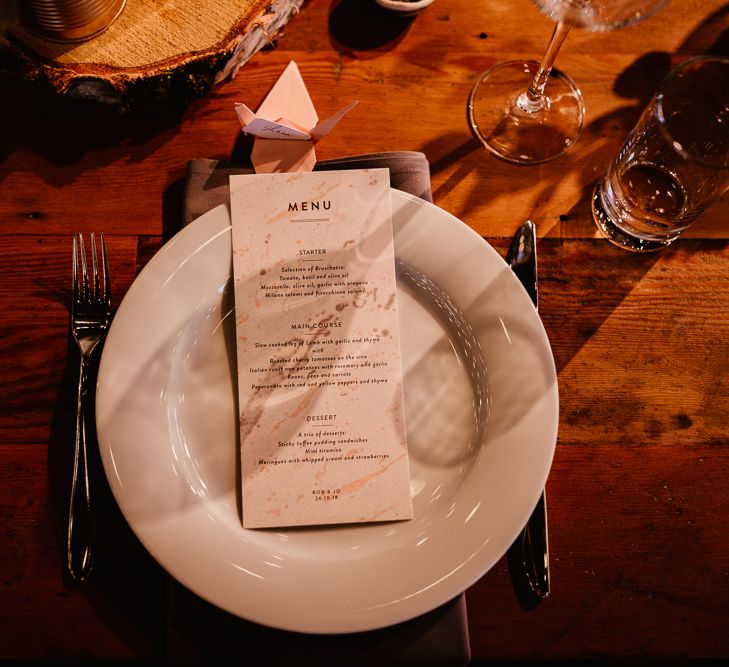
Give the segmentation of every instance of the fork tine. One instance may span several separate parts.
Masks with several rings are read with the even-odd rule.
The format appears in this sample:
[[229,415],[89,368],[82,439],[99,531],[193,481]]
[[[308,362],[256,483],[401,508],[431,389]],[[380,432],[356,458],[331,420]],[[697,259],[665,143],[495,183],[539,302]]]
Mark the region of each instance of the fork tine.
[[97,301],[100,297],[100,289],[99,270],[96,246],[95,234],[91,231],[90,235],[90,239],[92,259],[92,276],[93,284],[90,288],[90,293],[89,297],[90,301]]
[[77,235],[74,235],[73,240],[73,253],[72,272],[73,276],[72,281],[72,307],[75,311],[75,307],[79,294],[79,285],[78,281],[79,277],[78,272],[78,244]]
[[81,274],[80,297],[81,301],[85,302],[88,301],[88,277],[86,257],[83,235],[79,234],[80,257],[81,267]]
[[108,260],[103,231],[100,236],[101,240],[102,263],[103,269],[103,286],[104,292],[103,297],[106,304],[109,305],[111,301],[111,292],[109,274]]

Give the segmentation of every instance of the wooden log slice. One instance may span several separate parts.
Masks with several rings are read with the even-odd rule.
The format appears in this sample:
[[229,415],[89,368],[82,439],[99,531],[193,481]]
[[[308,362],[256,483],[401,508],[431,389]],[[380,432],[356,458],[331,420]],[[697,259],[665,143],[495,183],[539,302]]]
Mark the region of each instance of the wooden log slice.
[[106,30],[92,39],[78,43],[61,43],[36,35],[21,14],[14,17],[0,49],[0,71],[26,79],[44,82],[59,94],[101,102],[116,107],[121,111],[154,110],[184,105],[208,92],[218,83],[235,74],[257,52],[270,43],[292,16],[296,14],[305,0],[217,0],[213,3],[194,0],[127,0],[123,11]]

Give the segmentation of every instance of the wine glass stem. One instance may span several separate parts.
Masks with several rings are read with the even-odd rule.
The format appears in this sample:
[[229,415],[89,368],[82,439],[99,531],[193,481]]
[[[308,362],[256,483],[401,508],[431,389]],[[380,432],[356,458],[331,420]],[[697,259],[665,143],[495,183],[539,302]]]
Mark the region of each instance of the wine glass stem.
[[533,80],[528,89],[518,97],[517,104],[522,110],[529,113],[536,113],[546,108],[547,101],[544,93],[546,84],[558,53],[572,26],[560,20],[556,25],[549,43]]

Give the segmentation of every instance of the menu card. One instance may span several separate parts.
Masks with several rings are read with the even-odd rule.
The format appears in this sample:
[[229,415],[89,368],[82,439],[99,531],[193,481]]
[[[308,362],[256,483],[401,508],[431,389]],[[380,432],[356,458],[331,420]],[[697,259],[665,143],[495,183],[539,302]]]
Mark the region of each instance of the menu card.
[[244,175],[230,177],[242,480],[243,526],[249,528],[401,520],[413,518],[404,413],[389,179],[388,169],[355,170]]

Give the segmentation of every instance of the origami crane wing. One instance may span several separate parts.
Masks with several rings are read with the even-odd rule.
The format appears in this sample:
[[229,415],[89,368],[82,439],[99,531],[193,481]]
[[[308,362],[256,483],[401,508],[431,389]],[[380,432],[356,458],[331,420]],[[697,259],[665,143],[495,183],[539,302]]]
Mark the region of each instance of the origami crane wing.
[[268,173],[276,171],[301,171],[313,169],[315,162],[314,144],[328,134],[348,111],[356,105],[356,101],[339,110],[320,123],[317,114],[297,65],[291,60],[256,112],[242,104],[237,104],[235,110],[243,131],[256,137],[251,157],[255,171],[259,173]]

